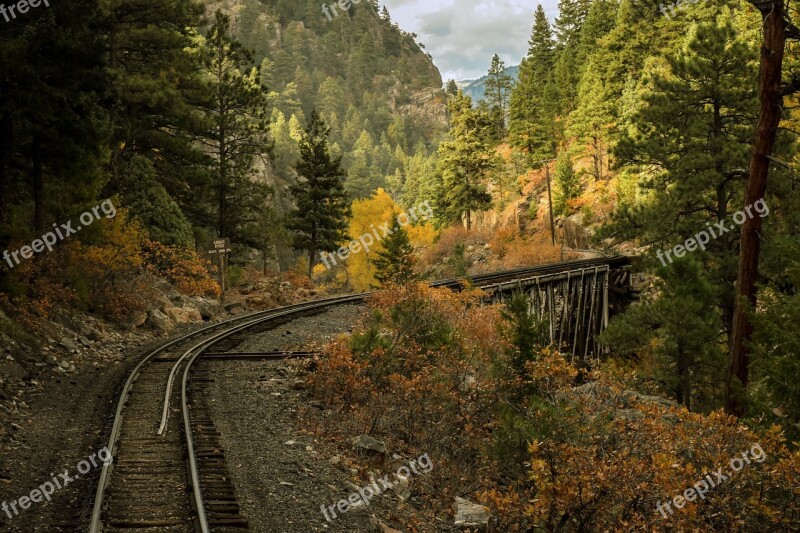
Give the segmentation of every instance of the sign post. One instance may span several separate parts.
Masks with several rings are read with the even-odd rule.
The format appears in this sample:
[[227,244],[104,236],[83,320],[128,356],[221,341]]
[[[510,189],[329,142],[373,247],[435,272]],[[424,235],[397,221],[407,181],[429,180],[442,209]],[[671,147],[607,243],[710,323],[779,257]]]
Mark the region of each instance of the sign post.
[[226,257],[228,253],[232,251],[231,246],[230,238],[222,238],[213,240],[213,249],[207,251],[209,255],[215,255],[219,257],[220,284],[221,290],[221,303],[225,305],[225,291],[226,293],[225,279]]

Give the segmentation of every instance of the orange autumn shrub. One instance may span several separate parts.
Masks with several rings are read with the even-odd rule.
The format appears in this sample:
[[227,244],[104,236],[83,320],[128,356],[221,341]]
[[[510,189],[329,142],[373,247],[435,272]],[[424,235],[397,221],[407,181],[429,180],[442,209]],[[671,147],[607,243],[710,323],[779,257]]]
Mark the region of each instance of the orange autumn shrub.
[[96,311],[109,318],[118,320],[126,317],[133,311],[143,311],[147,309],[152,292],[140,275],[144,264],[142,249],[147,239],[147,233],[138,221],[129,218],[127,210],[120,209],[114,219],[106,220],[101,226],[101,236],[97,244],[86,244],[78,242],[76,263],[81,263],[80,267],[88,285],[92,311]]
[[[490,241],[492,253],[492,259],[484,269],[488,271],[505,270],[562,261],[562,253],[560,245],[552,245],[549,234],[540,232],[530,236],[521,235],[516,228],[510,227],[497,230]],[[563,260],[565,261],[574,258],[574,254],[565,253]]]
[[210,273],[211,264],[207,259],[203,259],[193,250],[176,246],[168,246],[156,241],[147,240],[144,246],[145,257],[148,263],[148,267],[151,272],[166,279],[182,293],[191,296],[218,296],[221,292],[219,285]]
[[[786,442],[779,428],[758,432],[721,413],[694,414],[664,398],[634,392],[619,384],[624,375],[597,370],[582,375],[562,354],[548,346],[537,347],[534,355],[513,378],[503,372],[515,351],[504,331],[505,321],[498,306],[480,305],[480,292],[455,293],[416,285],[379,291],[369,302],[371,314],[351,337],[343,337],[330,344],[310,380],[312,393],[324,406],[305,413],[319,433],[345,442],[363,432],[385,441],[389,450],[402,454],[428,453],[437,466],[429,475],[414,482],[415,497],[439,515],[450,513],[456,495],[486,504],[492,512],[492,531],[517,532],[542,531],[796,531],[800,525],[800,454]],[[718,482],[677,509],[673,501],[709,475]],[[522,439],[521,457],[501,445],[509,437]],[[721,468],[726,480],[712,473]],[[735,472],[731,460],[739,461]]]
[[180,291],[188,295],[218,294],[220,289],[209,273],[206,262],[201,260],[194,251],[175,247],[168,247],[149,239],[146,231],[138,221],[130,219],[126,209],[120,208],[113,219],[103,218],[96,223],[92,230],[57,244],[53,251],[39,254],[32,259],[23,262],[8,274],[7,284],[10,288],[14,305],[21,309],[27,308],[39,316],[49,317],[56,308],[75,306],[113,320],[124,320],[134,312],[146,311],[155,294],[144,274],[149,271],[165,278]]
[[17,284],[25,287],[24,292],[16,296],[16,303],[23,307],[28,307],[41,316],[49,316],[56,307],[76,305],[90,312],[95,312],[112,319],[121,319],[132,311],[145,309],[148,301],[147,288],[139,276],[143,265],[142,246],[146,238],[146,233],[138,222],[129,220],[125,209],[118,209],[116,218],[99,220],[92,232],[85,235],[92,241],[82,242],[76,238],[58,243],[52,252],[46,252],[20,264],[11,274]]
[[474,229],[469,232],[461,225],[457,225],[443,229],[434,243],[423,251],[421,259],[421,265],[427,268],[435,265],[452,256],[457,246],[462,245],[465,247],[478,245],[487,241],[490,235],[489,230],[478,230]]
[[372,314],[364,325],[350,338],[340,338],[329,346],[311,379],[312,393],[328,407],[327,416],[313,412],[319,427],[342,440],[364,433],[386,441],[388,448],[417,454],[428,453],[436,465],[421,490],[436,494],[435,485],[447,495],[449,482],[471,474],[466,465],[481,465],[483,452],[491,443],[491,422],[493,405],[497,400],[497,381],[492,375],[492,357],[505,346],[498,332],[499,316],[497,307],[480,305],[480,291],[457,293],[429,288],[422,283],[402,287],[391,287],[374,295],[368,304]]
[[[800,454],[789,449],[778,427],[759,435],[722,413],[694,414],[661,398],[644,396],[625,390],[596,372],[595,381],[574,389],[564,385],[570,381],[569,373],[549,356],[529,364],[530,382],[536,386],[537,398],[526,414],[537,430],[530,442],[528,476],[502,487],[496,486],[482,492],[481,499],[493,509],[502,531],[791,531],[800,526]],[[703,499],[690,492],[691,502],[682,501],[680,510],[672,500],[695,485],[705,492]],[[717,484],[706,489],[700,482],[707,474]],[[714,473],[720,469],[729,479],[718,478]],[[748,451],[748,462],[741,458]]]

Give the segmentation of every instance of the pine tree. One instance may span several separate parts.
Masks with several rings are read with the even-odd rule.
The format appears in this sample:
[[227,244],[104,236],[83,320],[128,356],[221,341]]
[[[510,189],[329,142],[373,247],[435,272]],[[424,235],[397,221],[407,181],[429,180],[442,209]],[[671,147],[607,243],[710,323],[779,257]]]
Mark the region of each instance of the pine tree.
[[164,187],[157,180],[157,175],[153,163],[143,156],[134,156],[123,171],[125,178],[123,200],[133,216],[143,223],[151,238],[167,245],[176,245],[186,247],[194,247],[194,238],[191,226],[184,216],[179,206],[168,194]]
[[675,262],[668,268],[661,268],[657,271],[661,278],[657,283],[659,295],[657,299],[631,309],[612,323],[603,335],[603,341],[622,355],[634,355],[647,362],[646,366],[653,373],[646,377],[663,385],[665,393],[671,394],[678,403],[695,410],[710,410],[718,405],[722,388],[717,385],[722,381],[725,368],[725,357],[717,342],[721,324],[719,315],[714,312],[714,301],[718,290],[708,280],[703,271],[705,267],[696,258],[687,256]]
[[491,204],[491,197],[487,191],[485,183],[494,167],[493,150],[489,143],[491,128],[491,118],[477,109],[473,109],[470,97],[459,91],[458,96],[447,105],[451,115],[450,140],[441,143],[439,149],[439,159],[443,182],[442,196],[440,200],[441,212],[447,222],[460,222],[465,218],[467,230],[471,229],[472,223],[471,212],[488,209]]
[[510,94],[513,87],[513,78],[505,73],[505,65],[498,55],[494,53],[485,86],[486,101],[490,109],[495,132],[495,138],[500,139],[505,138],[506,126],[506,118],[508,109]]
[[555,153],[555,117],[553,90],[554,42],[551,28],[543,8],[539,4],[535,13],[535,19],[529,44],[530,48],[520,67],[518,82],[512,92],[510,102],[510,143],[518,149],[526,151],[532,161],[552,158]]
[[603,169],[610,137],[614,121],[611,100],[601,79],[593,57],[586,68],[579,86],[578,94],[579,104],[576,110],[571,113],[568,134],[580,143],[591,158],[592,162],[592,174],[596,180],[601,180],[604,176]]
[[84,0],[37,9],[9,21],[0,18],[0,110],[0,223],[0,245],[8,243],[5,238],[29,229],[39,234],[53,222],[62,220],[93,200],[108,178],[104,174],[107,158],[110,124],[108,111],[103,107],[111,98],[109,74],[105,66],[104,12],[96,3]]
[[396,221],[391,232],[383,241],[383,249],[378,252],[375,258],[371,261],[376,270],[374,277],[382,286],[388,283],[405,284],[416,279],[414,271],[415,261],[414,248],[410,241],[408,231]]
[[449,94],[454,96],[457,95],[458,91],[458,87],[456,82],[454,79],[450,79],[447,81],[446,92]]
[[[614,151],[622,164],[649,170],[637,184],[649,200],[635,209],[627,205],[622,205],[608,229],[618,236],[635,234],[639,241],[663,249],[669,249],[711,224],[724,221],[729,227],[733,204],[742,194],[757,106],[755,81],[757,77],[753,47],[741,41],[730,22],[700,24],[682,50],[667,57],[668,72],[657,70],[647,76],[653,80],[642,108],[634,117],[634,126],[622,137]],[[726,333],[730,336],[733,313],[737,233],[735,229],[716,236],[705,249],[692,252],[704,265],[704,274],[718,289],[716,301]]]
[[558,113],[562,115],[567,114],[576,109],[577,89],[583,67],[583,58],[580,52],[585,49],[581,47],[583,25],[590,11],[591,0],[559,0],[559,14],[555,22],[556,33],[558,37],[558,51],[553,75],[558,96]]
[[596,0],[592,3],[581,29],[577,50],[577,61],[579,65],[584,66],[589,57],[595,52],[599,40],[614,29],[616,16],[617,4],[614,0]]
[[305,134],[300,144],[301,159],[297,163],[296,170],[301,180],[291,186],[290,190],[295,200],[296,208],[291,214],[287,227],[294,232],[294,245],[297,249],[307,251],[309,256],[308,274],[310,278],[317,252],[333,252],[341,242],[347,239],[347,219],[350,215],[350,208],[345,195],[343,181],[346,175],[341,166],[341,157],[332,159],[329,152],[327,139],[329,130],[314,109],[309,119]]
[[578,197],[581,191],[581,181],[574,169],[572,158],[568,150],[563,150],[559,152],[555,169],[555,182],[557,189],[554,211],[563,214],[567,214],[567,204],[568,200]]
[[555,20],[555,25],[556,33],[560,46],[565,47],[570,44],[576,44],[580,37],[581,29],[589,11],[591,4],[591,0],[559,0],[558,7],[559,14]]
[[212,189],[214,196],[216,221],[214,225],[218,236],[241,238],[247,233],[243,227],[250,215],[263,207],[268,193],[266,187],[253,179],[254,165],[257,157],[270,155],[270,144],[268,140],[269,123],[266,88],[262,87],[259,71],[254,68],[248,73],[242,72],[251,62],[251,55],[236,41],[230,37],[230,18],[217,10],[215,20],[200,50],[200,62],[209,84],[210,96],[205,112],[209,127],[205,135],[204,143],[212,154]]
[[197,38],[196,28],[202,24],[203,6],[192,0],[178,0],[167,2],[159,0],[121,0],[108,4],[104,29],[108,72],[111,78],[112,99],[109,111],[112,122],[112,141],[110,145],[111,182],[108,189],[117,192],[124,181],[122,170],[135,155],[146,157],[153,163],[158,179],[196,225],[208,225],[208,205],[199,205],[196,190],[208,187],[209,174],[206,157],[195,140],[203,134],[202,108],[206,106],[209,90],[203,82],[195,52],[186,53],[195,46]]

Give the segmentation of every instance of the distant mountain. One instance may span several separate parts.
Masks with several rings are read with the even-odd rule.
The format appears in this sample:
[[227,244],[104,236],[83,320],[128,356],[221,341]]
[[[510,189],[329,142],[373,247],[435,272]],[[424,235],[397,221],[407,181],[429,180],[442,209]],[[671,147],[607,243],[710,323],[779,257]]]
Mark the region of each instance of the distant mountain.
[[[475,80],[464,80],[456,82],[458,87],[462,89],[464,95],[469,95],[472,99],[474,104],[484,99],[485,93],[485,83],[489,75],[485,75]],[[519,65],[507,67],[504,72],[516,81],[518,76],[519,69]]]

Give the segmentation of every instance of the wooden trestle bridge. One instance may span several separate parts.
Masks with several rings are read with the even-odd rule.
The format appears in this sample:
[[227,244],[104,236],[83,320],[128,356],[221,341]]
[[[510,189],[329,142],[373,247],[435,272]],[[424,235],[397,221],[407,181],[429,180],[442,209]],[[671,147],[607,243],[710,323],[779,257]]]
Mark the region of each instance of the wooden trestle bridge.
[[572,358],[589,359],[598,358],[603,351],[598,335],[608,327],[610,317],[622,311],[634,298],[631,284],[630,261],[625,257],[612,257],[552,264],[534,269],[525,269],[519,273],[509,272],[509,279],[483,287],[492,302],[503,302],[520,292],[526,294],[529,302],[529,313],[548,324],[550,342]]

